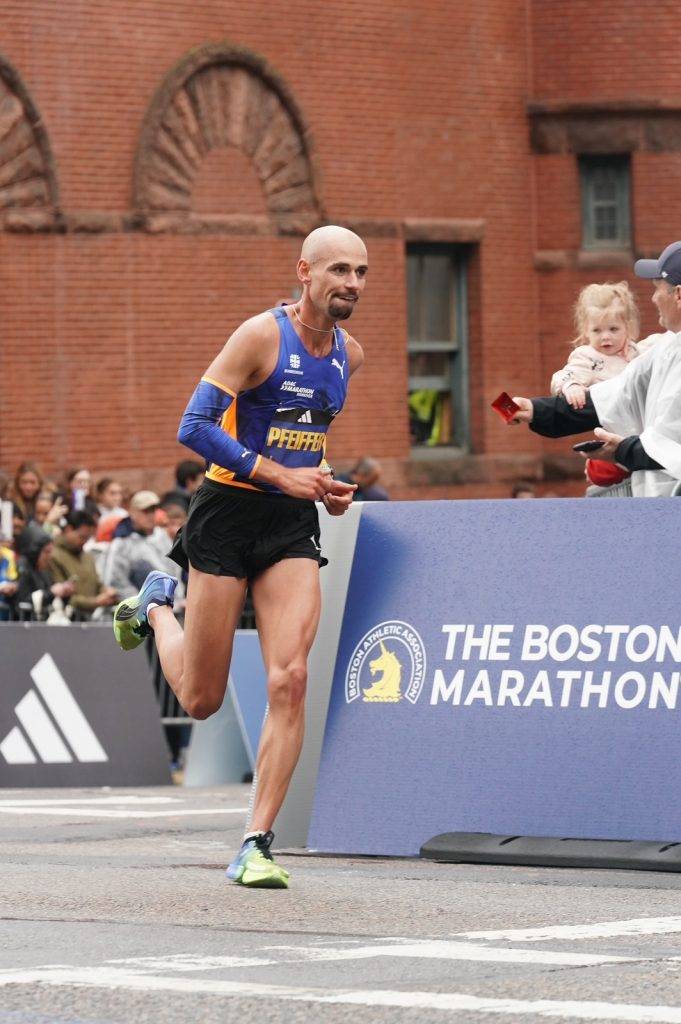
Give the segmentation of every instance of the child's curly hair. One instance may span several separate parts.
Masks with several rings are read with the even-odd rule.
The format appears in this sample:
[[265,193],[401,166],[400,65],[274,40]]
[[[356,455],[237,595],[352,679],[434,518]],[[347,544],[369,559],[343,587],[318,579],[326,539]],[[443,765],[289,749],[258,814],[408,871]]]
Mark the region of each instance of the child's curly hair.
[[600,319],[609,313],[621,316],[626,326],[629,339],[633,341],[638,338],[640,327],[639,313],[635,297],[626,281],[616,283],[590,284],[581,290],[574,308],[574,317],[577,336],[572,343],[575,347],[585,343],[586,333],[589,319],[594,316]]

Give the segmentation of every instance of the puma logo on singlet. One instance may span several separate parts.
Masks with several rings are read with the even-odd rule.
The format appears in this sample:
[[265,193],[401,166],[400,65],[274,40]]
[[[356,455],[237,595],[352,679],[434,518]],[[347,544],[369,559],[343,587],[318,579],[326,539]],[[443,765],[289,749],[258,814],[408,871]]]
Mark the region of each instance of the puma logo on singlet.
[[343,380],[344,378],[344,364],[341,364],[335,357],[332,361],[332,365],[336,367],[339,371]]

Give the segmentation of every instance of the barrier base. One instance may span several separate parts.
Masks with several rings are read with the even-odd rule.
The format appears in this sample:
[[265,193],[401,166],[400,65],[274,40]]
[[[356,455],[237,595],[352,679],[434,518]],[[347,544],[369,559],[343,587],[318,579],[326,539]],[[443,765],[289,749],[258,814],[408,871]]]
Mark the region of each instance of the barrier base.
[[430,839],[421,847],[420,854],[422,858],[445,863],[471,863],[580,868],[600,868],[630,870],[681,872],[681,842],[607,840],[498,835],[482,833],[450,832],[438,835]]

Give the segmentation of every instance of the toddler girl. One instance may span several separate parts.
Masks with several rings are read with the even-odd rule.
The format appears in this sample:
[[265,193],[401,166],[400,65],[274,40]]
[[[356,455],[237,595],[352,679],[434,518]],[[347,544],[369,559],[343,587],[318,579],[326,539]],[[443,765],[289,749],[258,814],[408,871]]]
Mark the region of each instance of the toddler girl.
[[623,281],[616,284],[590,284],[581,290],[575,308],[575,322],[577,333],[573,349],[565,366],[553,375],[551,383],[551,395],[562,394],[574,409],[584,408],[586,390],[596,382],[612,378],[623,370],[628,362],[638,355],[636,340],[639,330],[639,318],[635,299],[627,283]]

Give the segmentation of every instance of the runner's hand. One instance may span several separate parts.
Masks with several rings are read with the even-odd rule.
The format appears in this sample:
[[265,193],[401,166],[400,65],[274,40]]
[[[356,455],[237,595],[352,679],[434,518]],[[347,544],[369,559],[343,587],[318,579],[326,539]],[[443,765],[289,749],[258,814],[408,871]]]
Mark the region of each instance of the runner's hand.
[[283,492],[292,497],[313,500],[321,499],[327,492],[331,491],[335,483],[328,473],[323,471],[319,468],[304,468],[287,469],[279,478],[278,485]]
[[508,422],[512,424],[523,423],[531,423],[533,416],[533,408],[531,400],[523,397],[515,397],[514,395],[513,400],[520,408],[513,418]]
[[345,513],[350,506],[357,488],[357,484],[348,484],[342,481],[331,480],[331,485],[328,491],[323,497],[323,502],[330,515],[339,516]]

